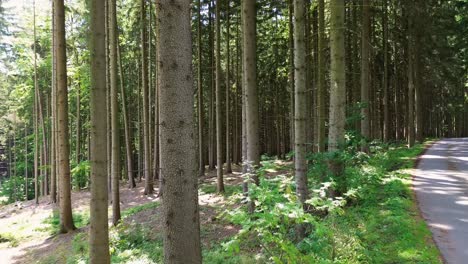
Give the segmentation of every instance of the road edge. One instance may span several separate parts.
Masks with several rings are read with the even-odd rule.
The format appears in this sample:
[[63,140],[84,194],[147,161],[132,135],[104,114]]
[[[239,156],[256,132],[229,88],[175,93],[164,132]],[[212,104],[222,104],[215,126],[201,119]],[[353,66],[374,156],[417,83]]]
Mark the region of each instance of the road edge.
[[416,158],[413,166],[411,169],[411,182],[410,187],[411,193],[411,197],[414,202],[415,207],[417,215],[415,217],[419,218],[418,220],[420,219],[425,222],[426,226],[429,230],[431,234],[430,236],[431,240],[430,243],[432,243],[437,249],[439,253],[439,258],[442,264],[448,264],[434,238],[434,235],[432,231],[427,222],[426,218],[424,217],[420,208],[420,204],[416,194],[414,183],[414,180],[416,176],[414,171],[419,165],[422,159],[422,156],[424,156],[428,150],[441,140],[442,139],[433,139],[435,140],[428,141],[424,143],[424,148],[420,154],[418,154]]

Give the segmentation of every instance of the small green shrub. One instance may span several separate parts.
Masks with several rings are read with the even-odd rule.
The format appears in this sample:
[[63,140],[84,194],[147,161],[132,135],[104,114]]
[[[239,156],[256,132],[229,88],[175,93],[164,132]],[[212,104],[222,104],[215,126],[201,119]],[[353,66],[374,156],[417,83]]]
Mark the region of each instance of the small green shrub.
[[72,185],[75,189],[79,189],[84,188],[88,186],[89,181],[88,177],[90,173],[90,162],[88,161],[82,161],[78,164],[72,164],[71,174],[72,178]]

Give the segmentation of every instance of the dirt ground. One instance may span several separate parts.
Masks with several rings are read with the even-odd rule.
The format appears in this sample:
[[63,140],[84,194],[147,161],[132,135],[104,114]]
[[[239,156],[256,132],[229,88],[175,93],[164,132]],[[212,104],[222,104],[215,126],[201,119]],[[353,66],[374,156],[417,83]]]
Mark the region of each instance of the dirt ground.
[[[48,197],[43,197],[37,206],[33,201],[29,201],[0,207],[0,235],[11,234],[17,239],[16,243],[6,242],[0,242],[0,264],[10,264],[36,263],[40,260],[71,245],[71,241],[75,235],[88,231],[88,227],[84,227],[67,234],[51,236],[47,228],[48,224],[44,223],[52,214],[54,204],[50,204]],[[202,243],[204,247],[208,247],[224,238],[235,235],[240,228],[226,223],[217,218],[221,208],[224,208],[225,197],[217,194],[200,192],[199,196],[200,212],[200,222],[202,229]],[[126,185],[122,185],[120,194],[122,211],[129,208],[158,200],[157,193],[149,196],[144,195],[144,182],[137,184],[136,188],[128,189]],[[143,223],[154,228],[156,234],[161,231],[159,207],[155,207],[135,214],[129,217],[124,221]],[[90,195],[89,190],[72,191],[72,205],[74,213],[80,213],[89,212]],[[240,186],[243,180],[240,166],[233,165],[233,173],[224,176],[225,186]],[[200,178],[200,186],[216,187],[216,170],[207,171],[205,176]],[[284,172],[268,171],[268,178]],[[108,212],[111,213],[111,207]]]

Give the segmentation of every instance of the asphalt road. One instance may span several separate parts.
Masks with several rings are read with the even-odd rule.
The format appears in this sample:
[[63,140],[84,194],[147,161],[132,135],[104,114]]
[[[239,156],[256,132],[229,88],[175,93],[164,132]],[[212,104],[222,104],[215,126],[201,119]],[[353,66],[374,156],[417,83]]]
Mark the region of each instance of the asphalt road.
[[435,241],[440,250],[445,262],[451,264],[464,264],[468,263],[468,138],[460,139],[444,139],[437,142],[422,156],[414,174],[414,187],[422,215],[426,220],[432,232]]

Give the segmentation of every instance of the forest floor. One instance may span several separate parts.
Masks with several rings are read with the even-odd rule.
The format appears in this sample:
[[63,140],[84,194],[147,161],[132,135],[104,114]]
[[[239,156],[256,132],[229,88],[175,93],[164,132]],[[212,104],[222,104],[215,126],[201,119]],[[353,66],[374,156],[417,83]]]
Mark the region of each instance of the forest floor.
[[[2,264],[15,263],[70,263],[66,256],[73,246],[74,240],[77,236],[81,238],[88,229],[90,194],[89,190],[72,191],[72,205],[75,223],[78,229],[68,234],[58,234],[50,227],[57,224],[57,215],[53,216],[54,205],[50,203],[48,197],[42,197],[37,206],[34,201],[20,202],[0,207],[0,256]],[[215,188],[216,171],[208,171],[204,177],[200,179],[201,192],[199,197],[200,207],[200,219],[202,227],[202,244],[208,247],[212,244],[238,232],[239,228],[230,224],[222,223],[217,221],[218,207],[222,206],[225,197],[214,194]],[[157,188],[154,195],[144,196],[144,182],[140,182],[135,189],[129,189],[126,184],[121,185],[121,207],[124,224],[136,223],[155,227],[153,234],[161,232]],[[241,185],[242,179],[239,166],[233,165],[233,173],[225,175],[226,195],[230,194]],[[111,218],[111,204],[109,210],[109,218]]]
[[[312,156],[308,175],[311,192],[316,208],[328,208],[328,214],[299,214],[304,211],[298,206],[294,190],[293,163],[265,157],[259,170],[260,186],[250,186],[250,193],[255,200],[256,208],[253,215],[247,213],[241,186],[243,179],[239,166],[233,166],[233,173],[224,176],[225,194],[216,194],[216,171],[207,170],[206,176],[200,178],[199,193],[202,252],[205,264],[308,263],[441,263],[439,252],[433,242],[429,229],[419,214],[416,201],[411,186],[411,178],[416,158],[424,149],[423,144],[410,149],[400,145],[375,145],[373,149],[373,155],[369,157],[358,152],[346,154],[346,175],[351,192],[347,202],[320,198],[326,185],[320,178],[323,173],[323,156]],[[72,193],[74,219],[77,230],[68,234],[58,234],[59,218],[46,198],[37,206],[32,201],[0,207],[0,263],[43,263],[87,263],[88,252],[89,190],[80,190]],[[161,262],[163,253],[162,230],[159,198],[155,195],[145,197],[143,183],[139,183],[137,188],[129,190],[125,184],[121,186],[122,221],[119,225],[110,228],[110,250],[113,263],[135,263],[148,264]],[[308,228],[308,237],[298,242],[294,236],[298,221]]]

